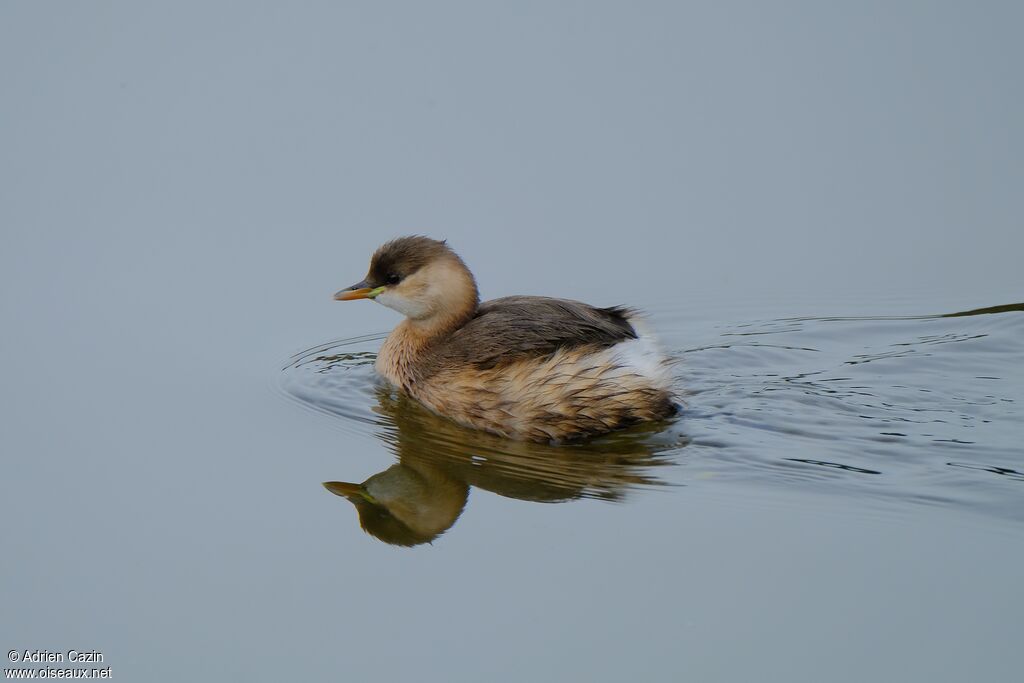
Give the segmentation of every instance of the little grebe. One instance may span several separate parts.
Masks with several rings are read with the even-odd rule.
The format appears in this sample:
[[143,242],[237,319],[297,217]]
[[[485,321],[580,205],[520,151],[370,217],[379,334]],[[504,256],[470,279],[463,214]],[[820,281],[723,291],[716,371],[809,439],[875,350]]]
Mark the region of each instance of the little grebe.
[[640,328],[636,312],[622,307],[596,308],[577,301],[533,296],[513,296],[480,303],[476,281],[462,260],[444,242],[414,235],[386,243],[374,253],[366,279],[334,295],[337,300],[372,299],[407,316],[388,336],[377,357],[376,368],[382,376],[433,411],[462,424],[511,438],[535,441],[564,441],[602,434],[635,423],[663,419],[676,412],[666,360],[651,337]]

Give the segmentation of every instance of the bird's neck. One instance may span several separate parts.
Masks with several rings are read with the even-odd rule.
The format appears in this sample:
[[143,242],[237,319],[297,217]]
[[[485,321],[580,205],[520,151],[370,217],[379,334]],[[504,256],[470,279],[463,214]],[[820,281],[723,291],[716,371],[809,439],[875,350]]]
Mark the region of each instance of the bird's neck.
[[441,268],[431,275],[434,280],[444,283],[444,291],[448,292],[441,305],[434,309],[433,314],[422,318],[406,318],[389,335],[378,356],[376,365],[379,372],[394,384],[408,391],[413,391],[416,380],[428,370],[425,362],[430,350],[472,319],[476,314],[479,304],[479,294],[475,279],[466,267],[459,261],[456,267]]
[[388,336],[378,355],[376,363],[377,370],[393,384],[408,391],[413,391],[416,382],[427,369],[424,362],[432,348],[443,341],[472,318],[476,311],[476,300],[471,308],[466,308],[457,315],[452,312],[422,320],[404,319]]

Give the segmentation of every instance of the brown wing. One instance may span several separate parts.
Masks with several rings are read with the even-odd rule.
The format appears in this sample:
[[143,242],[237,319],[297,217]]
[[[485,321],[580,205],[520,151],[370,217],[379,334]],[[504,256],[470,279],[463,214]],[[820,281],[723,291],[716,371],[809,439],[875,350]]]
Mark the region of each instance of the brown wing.
[[576,301],[544,297],[512,296],[481,303],[474,318],[436,347],[430,360],[434,373],[446,367],[469,365],[486,369],[526,359],[546,356],[561,348],[593,347],[604,348],[638,336],[627,318],[632,312],[623,307],[598,308]]

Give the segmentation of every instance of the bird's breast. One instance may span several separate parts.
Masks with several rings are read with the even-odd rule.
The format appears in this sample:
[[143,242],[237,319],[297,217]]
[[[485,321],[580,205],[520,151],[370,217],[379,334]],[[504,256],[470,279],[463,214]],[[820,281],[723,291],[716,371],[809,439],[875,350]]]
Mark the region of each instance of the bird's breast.
[[422,345],[416,336],[400,325],[386,339],[376,359],[375,366],[377,372],[394,385],[411,392],[416,382],[417,370],[417,363]]

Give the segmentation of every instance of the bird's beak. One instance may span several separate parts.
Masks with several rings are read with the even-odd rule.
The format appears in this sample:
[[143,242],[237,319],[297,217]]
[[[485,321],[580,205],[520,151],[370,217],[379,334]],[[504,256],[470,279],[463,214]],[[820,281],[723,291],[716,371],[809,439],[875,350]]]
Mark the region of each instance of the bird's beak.
[[333,294],[335,300],[345,301],[370,298],[371,300],[384,291],[384,287],[371,288],[365,280]]
[[351,483],[335,481],[323,482],[323,486],[329,491],[336,495],[350,499],[360,499],[372,503],[376,502],[370,494],[366,491],[362,485]]

